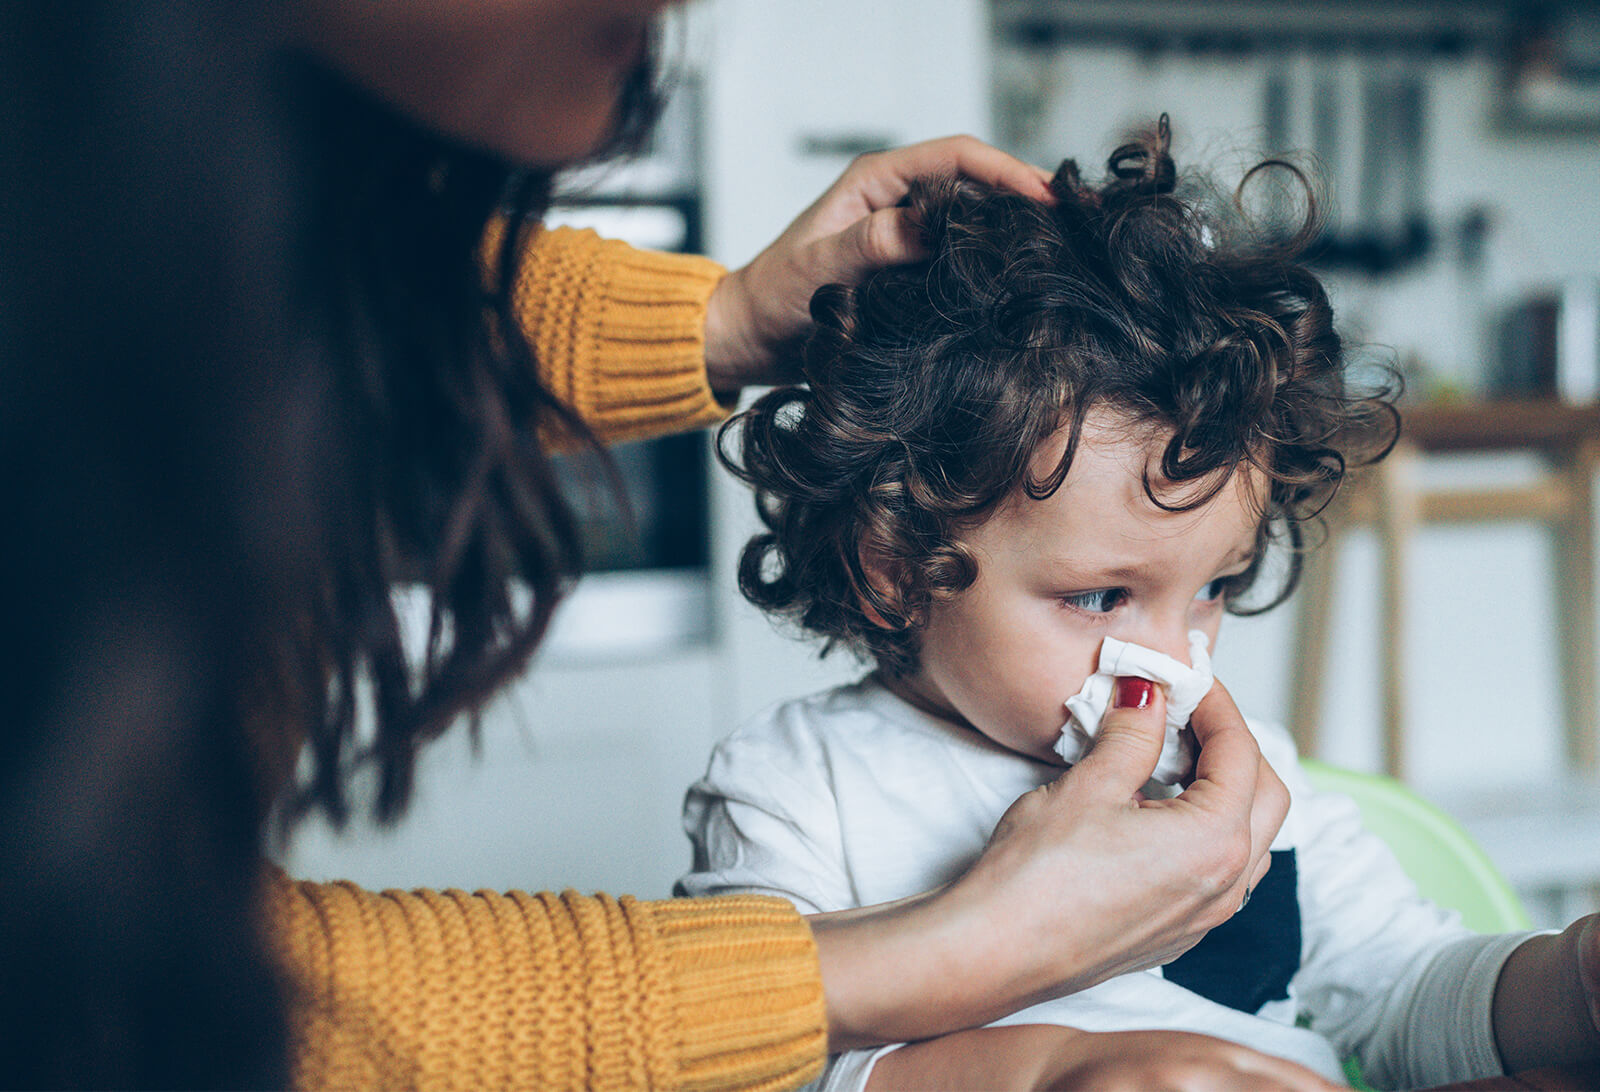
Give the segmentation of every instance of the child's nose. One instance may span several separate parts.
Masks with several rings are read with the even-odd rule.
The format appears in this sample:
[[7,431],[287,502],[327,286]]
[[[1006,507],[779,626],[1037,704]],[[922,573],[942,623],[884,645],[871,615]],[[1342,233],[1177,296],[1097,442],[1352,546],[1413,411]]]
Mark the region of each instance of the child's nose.
[[1146,647],[1170,657],[1187,666],[1192,666],[1188,634],[1191,627],[1185,623],[1170,625],[1165,624],[1144,628],[1142,632],[1119,638]]

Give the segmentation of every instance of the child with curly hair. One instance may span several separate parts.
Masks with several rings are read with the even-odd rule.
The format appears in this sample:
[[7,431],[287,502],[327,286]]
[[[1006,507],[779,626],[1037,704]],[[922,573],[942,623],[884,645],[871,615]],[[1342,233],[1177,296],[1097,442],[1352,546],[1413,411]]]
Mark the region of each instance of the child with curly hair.
[[[1298,260],[1314,231],[1314,213],[1291,242],[1254,235],[1242,216],[1209,211],[1204,188],[1178,183],[1165,116],[1154,131],[1114,152],[1104,185],[1086,186],[1070,160],[1055,175],[1051,205],[952,179],[925,179],[907,200],[927,235],[928,260],[817,294],[803,384],[773,390],[732,421],[721,438],[724,462],[753,488],[766,531],[747,543],[739,568],[742,592],[758,606],[876,662],[862,681],[771,709],[721,743],[684,807],[696,864],[679,889],[693,895],[740,891],[780,894],[813,914],[889,902],[937,888],[972,865],[1013,800],[1054,781],[1089,748],[1106,705],[1165,704],[1169,736],[1153,779],[1129,806],[1160,807],[1192,777],[1194,754],[1184,723],[1212,682],[1208,658],[1224,611],[1262,610],[1287,598],[1297,579],[1304,535],[1350,467],[1383,457],[1399,422],[1387,390],[1354,390],[1324,287]],[[1266,873],[1233,917],[1175,960],[1032,1006],[991,1026],[1052,1025],[1090,1033],[1162,1029],[1226,1039],[1342,1083],[1341,1059],[1354,1056],[1377,1087],[1417,1087],[1600,1055],[1594,1019],[1600,931],[1588,920],[1557,936],[1478,936],[1422,897],[1347,799],[1311,789],[1282,728],[1249,724],[1294,798]],[[835,1055],[822,1081],[829,1088],[961,1082],[934,1042]],[[1267,571],[1277,586],[1245,598]],[[1286,564],[1263,564],[1274,546]]]

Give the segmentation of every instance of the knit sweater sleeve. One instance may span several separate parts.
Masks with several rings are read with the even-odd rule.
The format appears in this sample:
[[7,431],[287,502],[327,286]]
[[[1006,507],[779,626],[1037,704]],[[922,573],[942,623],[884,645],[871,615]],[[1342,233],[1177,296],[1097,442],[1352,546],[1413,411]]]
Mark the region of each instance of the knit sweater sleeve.
[[820,1073],[827,1048],[822,988],[814,942],[802,917],[784,900],[752,896],[652,902],[596,896],[448,891],[369,892],[348,884],[293,882],[279,874],[270,881],[270,923],[291,993],[294,1080],[298,1088],[783,1089],[796,1087]]
[[709,425],[723,418],[731,407],[720,403],[708,385],[704,364],[704,325],[709,297],[725,271],[720,265],[701,257],[639,250],[584,229],[539,229],[523,252],[513,285],[512,308],[535,350],[544,384],[608,444]]

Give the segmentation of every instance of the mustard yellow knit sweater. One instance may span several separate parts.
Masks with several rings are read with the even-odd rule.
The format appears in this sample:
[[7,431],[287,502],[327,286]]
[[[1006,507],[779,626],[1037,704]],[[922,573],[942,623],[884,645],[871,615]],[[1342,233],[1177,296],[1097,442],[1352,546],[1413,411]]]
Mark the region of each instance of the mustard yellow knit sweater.
[[[298,883],[276,874],[269,879],[269,921],[290,982],[295,1084],[306,1089],[645,1089],[793,1088],[819,1074],[827,1046],[821,980],[814,943],[802,918],[783,900],[753,896],[655,902],[597,896],[447,891],[369,892],[348,884]],[[584,231],[545,231],[530,249],[519,277],[516,306],[533,340],[546,382],[605,439],[614,441],[707,424],[724,415],[704,379],[701,339],[707,298],[723,270],[705,259],[641,252]]]

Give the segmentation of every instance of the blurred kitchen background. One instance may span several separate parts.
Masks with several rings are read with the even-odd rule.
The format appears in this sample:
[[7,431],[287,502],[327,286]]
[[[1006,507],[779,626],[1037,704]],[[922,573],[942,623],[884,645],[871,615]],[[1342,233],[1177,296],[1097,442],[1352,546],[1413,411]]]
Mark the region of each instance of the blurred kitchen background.
[[[1205,168],[1228,187],[1263,154],[1288,152],[1320,173],[1333,216],[1320,253],[1345,335],[1402,367],[1415,405],[1469,407],[1500,398],[1587,405],[1596,395],[1600,310],[1600,6],[1589,4],[1110,0],[702,0],[672,24],[677,94],[651,151],[638,162],[572,179],[553,217],[653,247],[702,251],[732,266],[746,261],[864,150],[969,131],[1044,166],[1074,155],[1092,177],[1126,129],[1171,114],[1178,164]],[[762,706],[855,676],[862,668],[841,655],[822,661],[744,604],[733,585],[734,558],[755,525],[747,495],[716,468],[704,434],[619,449],[634,518],[603,506],[588,514],[594,564],[527,678],[485,714],[477,739],[454,732],[425,756],[416,806],[396,829],[303,827],[281,853],[294,873],[378,886],[573,888],[662,897],[689,862],[677,810],[714,741]],[[1405,673],[1396,681],[1406,779],[1461,818],[1521,890],[1537,921],[1554,923],[1596,906],[1600,880],[1600,794],[1572,756],[1562,698],[1574,685],[1556,655],[1572,581],[1558,582],[1552,531],[1535,521],[1420,524],[1402,571]],[[1356,769],[1385,768],[1380,543],[1370,527],[1352,525],[1331,562],[1326,654],[1299,669],[1319,680],[1317,754]],[[1225,622],[1216,667],[1248,714],[1289,720],[1298,602],[1262,617]],[[1536,453],[1468,451],[1420,458],[1415,473],[1427,488],[1518,486],[1544,470]],[[1577,686],[1595,687],[1592,647]]]

